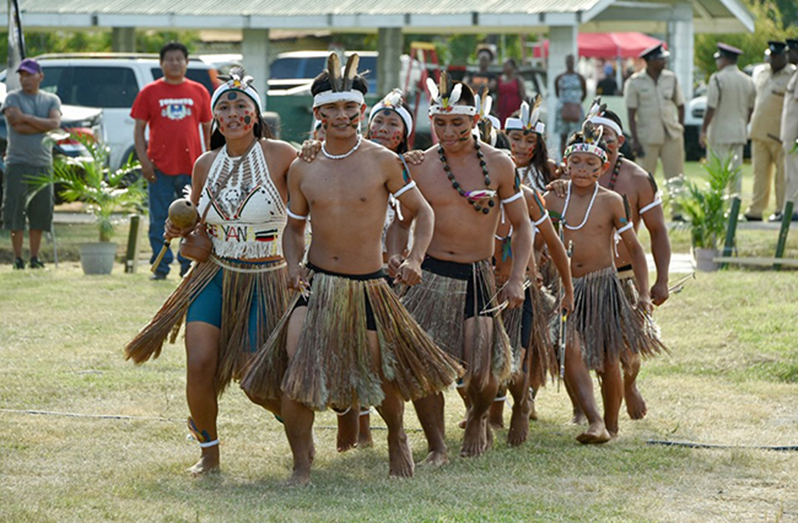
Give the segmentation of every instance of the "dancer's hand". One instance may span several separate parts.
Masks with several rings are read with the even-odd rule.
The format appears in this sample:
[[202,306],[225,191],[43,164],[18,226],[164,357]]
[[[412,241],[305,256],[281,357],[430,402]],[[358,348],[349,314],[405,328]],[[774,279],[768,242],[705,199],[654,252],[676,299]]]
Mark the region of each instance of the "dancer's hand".
[[574,300],[573,289],[566,290],[561,303],[561,308],[565,310],[569,315],[573,312],[574,306]]
[[305,281],[305,277],[306,273],[304,267],[300,264],[288,267],[288,288],[299,292],[303,292],[307,289],[307,284]]
[[653,309],[650,295],[647,293],[641,293],[638,300],[638,308],[647,314],[651,314]]
[[523,304],[525,297],[523,286],[523,282],[511,278],[504,286],[499,295],[499,303],[507,302],[509,310],[521,307]]
[[164,225],[164,232],[163,236],[164,240],[169,241],[174,238],[187,236],[186,235],[194,229],[194,226],[189,227],[182,229],[178,228],[167,218]]
[[298,157],[305,161],[309,163],[313,161],[321,149],[321,142],[316,140],[305,140],[302,145],[301,150],[297,152]]
[[561,198],[565,198],[567,194],[568,181],[563,179],[557,179],[550,182],[546,187],[546,189],[553,192],[557,196]]
[[663,304],[669,297],[669,293],[668,286],[667,282],[657,282],[651,289],[650,293],[652,304],[659,306]]
[[395,283],[401,283],[410,286],[416,285],[422,281],[422,276],[420,264],[417,260],[408,259],[403,261],[396,271],[396,275],[394,279]]
[[392,278],[396,278],[399,268],[403,262],[403,258],[399,255],[392,255],[388,261],[387,266],[388,275]]
[[403,156],[406,162],[411,165],[420,165],[424,160],[425,155],[424,151],[420,150],[412,150],[404,153]]

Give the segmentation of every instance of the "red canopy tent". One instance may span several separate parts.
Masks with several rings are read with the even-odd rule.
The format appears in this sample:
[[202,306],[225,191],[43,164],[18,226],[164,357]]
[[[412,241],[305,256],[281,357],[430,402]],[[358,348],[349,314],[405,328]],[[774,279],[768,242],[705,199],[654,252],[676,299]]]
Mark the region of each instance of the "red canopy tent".
[[[611,33],[578,33],[578,52],[580,57],[611,59],[619,58],[636,58],[644,50],[661,42],[657,39],[641,33],[633,32]],[[534,48],[534,56],[540,58],[542,54],[548,57],[549,40],[544,40],[541,45]]]

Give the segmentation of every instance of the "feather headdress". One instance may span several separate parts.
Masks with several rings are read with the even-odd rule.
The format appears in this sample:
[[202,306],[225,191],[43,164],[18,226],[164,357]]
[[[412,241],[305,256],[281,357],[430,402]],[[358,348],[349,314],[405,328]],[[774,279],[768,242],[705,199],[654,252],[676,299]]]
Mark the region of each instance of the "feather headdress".
[[619,124],[605,115],[606,111],[606,104],[601,104],[601,96],[594,99],[586,118],[586,119],[596,125],[610,128],[619,136],[623,135],[623,130]]
[[600,145],[603,134],[603,128],[594,124],[594,123],[587,119],[583,124],[581,133],[584,140],[580,143],[575,143],[568,146],[565,150],[563,156],[567,157],[574,153],[586,153],[593,154],[599,157],[605,165],[608,161],[608,156],[606,151]]
[[429,115],[446,115],[455,114],[472,116],[476,114],[476,107],[467,105],[457,105],[462,95],[462,90],[465,86],[461,83],[454,85],[448,73],[444,71],[442,71],[438,86],[432,78],[427,78],[427,87],[429,91],[431,100],[429,110]]
[[521,103],[520,113],[518,118],[507,118],[505,122],[505,131],[520,130],[525,132],[523,133],[535,132],[539,134],[543,134],[545,130],[545,124],[539,121],[540,115],[540,108],[542,104],[542,98],[539,93],[535,99],[531,108],[528,102]]
[[261,99],[258,93],[252,85],[254,79],[252,76],[246,75],[244,69],[239,67],[236,67],[231,70],[229,75],[218,77],[225,82],[214,91],[211,102],[211,107],[213,108],[225,92],[234,91],[242,92],[254,101],[256,105],[259,114],[262,109]]
[[334,51],[328,58],[327,63],[327,71],[331,87],[330,90],[319,93],[314,96],[314,100],[313,107],[341,101],[352,101],[360,104],[364,104],[364,93],[358,90],[353,88],[354,81],[358,74],[359,56],[354,52],[348,59],[346,65],[342,71],[340,59]]
[[500,128],[500,122],[496,117],[490,114],[493,103],[493,98],[489,95],[489,91],[488,87],[483,85],[480,88],[476,101],[476,111],[480,118],[477,126],[479,139],[484,142],[488,143],[494,147],[497,140],[497,132]]
[[406,136],[409,136],[413,130],[413,119],[409,111],[403,105],[403,92],[397,88],[389,93],[378,103],[373,106],[369,115],[369,123],[381,110],[390,110],[396,112],[402,119],[405,125]]

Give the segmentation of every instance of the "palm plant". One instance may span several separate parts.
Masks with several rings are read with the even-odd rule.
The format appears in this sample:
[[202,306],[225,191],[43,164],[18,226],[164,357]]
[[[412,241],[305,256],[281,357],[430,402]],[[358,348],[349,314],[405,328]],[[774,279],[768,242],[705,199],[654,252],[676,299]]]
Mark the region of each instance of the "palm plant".
[[131,158],[119,169],[111,171],[108,166],[109,148],[83,136],[74,136],[90,151],[90,157],[60,157],[55,159],[52,177],[42,176],[29,178],[34,184],[42,186],[54,183],[62,198],[68,202],[80,201],[84,203],[84,209],[95,216],[99,232],[99,242],[109,242],[115,231],[116,220],[113,214],[140,209],[147,197],[142,178],[133,175],[140,167],[139,163]]
[[733,167],[733,157],[721,159],[710,150],[705,167],[707,174],[706,180],[702,185],[681,176],[668,181],[668,191],[671,199],[679,205],[682,213],[688,218],[691,234],[692,244],[694,248],[716,249],[720,240],[724,236],[727,224],[728,202],[727,189],[740,173],[740,167]]

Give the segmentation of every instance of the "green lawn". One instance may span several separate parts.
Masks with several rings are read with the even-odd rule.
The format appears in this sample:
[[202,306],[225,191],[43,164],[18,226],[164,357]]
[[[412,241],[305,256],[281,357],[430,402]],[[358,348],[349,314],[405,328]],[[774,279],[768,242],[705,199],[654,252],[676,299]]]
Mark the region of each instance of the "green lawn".
[[[540,421],[532,422],[530,441],[518,449],[507,448],[502,430],[492,451],[476,460],[453,457],[451,465],[435,470],[418,468],[414,479],[388,480],[385,430],[375,429],[375,449],[335,452],[334,414],[317,415],[318,452],[310,488],[292,490],[282,485],[290,470],[290,452],[280,424],[232,387],[220,402],[223,473],[197,480],[183,472],[199,456],[196,444],[187,440],[183,346],[167,346],[159,360],[137,367],[123,360],[122,347],[159,306],[176,281],[148,282],[144,271],[126,276],[119,265],[110,277],[83,277],[74,263],[64,263],[58,270],[16,271],[0,266],[0,478],[0,522],[186,521],[440,521],[569,521],[628,522],[795,521],[798,517],[798,462],[795,453],[750,449],[762,445],[798,445],[798,322],[798,278],[792,273],[730,271],[700,275],[655,313],[672,354],[644,363],[640,386],[648,401],[649,415],[636,423],[622,415],[620,438],[602,447],[583,447],[573,440],[580,429],[568,423],[570,410],[565,392],[549,385],[537,399]],[[460,447],[462,404],[452,391],[447,396],[447,438],[453,453]],[[738,448],[710,450],[665,447],[646,444],[651,439],[727,444]],[[415,459],[424,458],[425,443],[411,408],[405,417]]]

